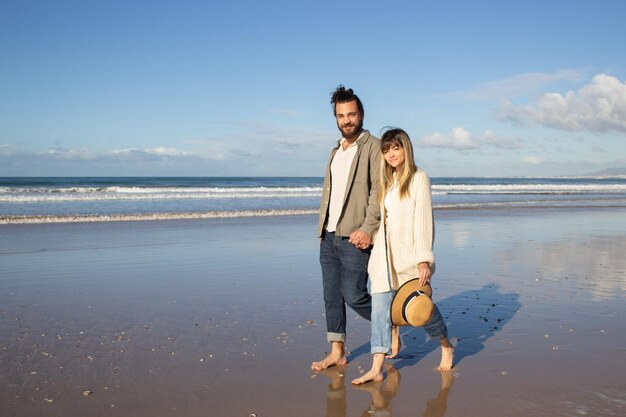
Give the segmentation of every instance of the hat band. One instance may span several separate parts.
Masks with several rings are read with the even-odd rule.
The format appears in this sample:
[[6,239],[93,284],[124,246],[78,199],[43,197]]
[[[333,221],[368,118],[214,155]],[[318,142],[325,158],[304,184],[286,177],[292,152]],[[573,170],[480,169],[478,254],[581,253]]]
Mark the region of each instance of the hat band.
[[416,290],[415,291],[409,294],[406,298],[403,304],[402,309],[402,316],[405,322],[409,324],[409,320],[407,319],[406,312],[408,304],[415,298],[421,295],[422,295],[426,294],[422,291]]

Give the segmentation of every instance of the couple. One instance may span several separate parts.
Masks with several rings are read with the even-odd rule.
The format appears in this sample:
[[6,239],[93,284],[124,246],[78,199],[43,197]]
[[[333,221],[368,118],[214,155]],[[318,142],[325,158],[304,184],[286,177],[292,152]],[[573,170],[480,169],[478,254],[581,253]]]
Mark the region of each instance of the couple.
[[[364,318],[372,322],[371,344],[373,359],[372,370],[351,382],[356,384],[383,380],[383,366],[385,357],[395,357],[400,349],[399,327],[392,326],[390,308],[396,290],[408,280],[417,279],[420,286],[427,286],[434,271],[433,241],[434,237],[430,183],[428,176],[415,166],[411,141],[402,129],[388,129],[379,140],[362,128],[364,115],[363,105],[353,90],[340,85],[332,94],[331,102],[338,127],[343,136],[331,153],[326,169],[322,195],[318,233],[321,239],[320,251],[328,340],[331,344],[331,351],[324,359],[312,363],[311,368],[316,371],[347,363],[344,346],[346,337],[346,304]],[[447,329],[438,309],[434,306],[432,316],[424,326],[430,337],[439,341],[442,348],[442,358],[438,369],[444,371],[451,369],[454,349],[447,337]],[[371,297],[367,290],[368,271],[371,279]]]

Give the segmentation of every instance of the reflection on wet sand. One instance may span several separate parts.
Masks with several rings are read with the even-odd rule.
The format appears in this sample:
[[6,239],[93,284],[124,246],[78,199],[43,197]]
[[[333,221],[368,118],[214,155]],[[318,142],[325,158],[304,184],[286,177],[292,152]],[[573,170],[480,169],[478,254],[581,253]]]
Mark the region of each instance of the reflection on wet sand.
[[541,241],[519,247],[514,255],[508,250],[499,250],[493,254],[500,269],[499,273],[504,276],[515,276],[515,272],[511,266],[516,264],[516,260],[519,256],[527,260],[527,265],[541,265],[537,269],[529,271],[529,278],[568,284],[563,287],[557,287],[560,295],[564,292],[573,293],[584,291],[597,301],[608,299],[613,299],[615,294],[626,290],[626,284],[623,273],[626,269],[626,259],[623,255],[626,251],[626,236],[591,236],[583,240],[574,237],[567,235],[562,238],[545,242]]
[[[357,386],[351,386],[356,389],[369,393],[371,397],[370,402],[360,416],[392,416],[392,401],[399,391],[401,376],[400,372],[390,364],[385,364],[385,379],[381,381],[373,381]],[[345,366],[331,368],[320,372],[331,380],[328,386],[326,417],[345,417],[347,413],[345,379]],[[450,371],[441,373],[441,380],[440,389],[436,397],[427,401],[423,417],[441,417],[445,416],[448,398],[454,379],[453,373]]]

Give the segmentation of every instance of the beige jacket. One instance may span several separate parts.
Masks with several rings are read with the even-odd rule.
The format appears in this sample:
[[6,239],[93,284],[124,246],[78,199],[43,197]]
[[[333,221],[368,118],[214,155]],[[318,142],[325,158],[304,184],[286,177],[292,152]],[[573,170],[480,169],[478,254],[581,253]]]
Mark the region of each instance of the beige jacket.
[[[359,229],[371,236],[379,227],[380,211],[377,198],[379,183],[380,143],[379,139],[371,135],[367,130],[356,142],[357,151],[349,172],[342,213],[339,219],[335,233],[339,236],[347,236]],[[340,145],[339,140],[336,147],[332,149],[326,168],[319,216],[318,237],[321,237],[327,220],[331,189],[331,177],[330,166],[333,158]]]
[[[407,281],[419,276],[419,263],[428,261],[434,274],[435,259],[433,253],[434,227],[430,181],[427,175],[419,167],[412,179],[408,197],[400,199],[398,187],[391,190],[387,222],[382,222],[380,227],[374,238],[374,244],[368,266],[371,285],[371,294],[390,291],[387,269],[387,256],[389,257],[392,284],[395,290]],[[383,220],[387,215],[384,204],[380,211]],[[386,254],[385,235],[387,235],[387,245],[388,250]]]

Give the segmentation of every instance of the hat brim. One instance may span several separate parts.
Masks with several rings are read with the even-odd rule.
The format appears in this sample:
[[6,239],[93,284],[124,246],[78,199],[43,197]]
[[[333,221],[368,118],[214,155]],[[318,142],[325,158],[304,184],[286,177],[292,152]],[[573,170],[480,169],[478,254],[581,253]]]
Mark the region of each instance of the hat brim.
[[[432,294],[432,289],[428,282],[425,286],[419,285],[419,279],[415,278],[404,283],[397,291],[392,301],[390,311],[392,323],[397,326],[414,326],[418,327],[422,326],[428,322],[432,315],[434,308],[431,298]],[[407,309],[411,303],[411,310],[416,314],[407,314]]]

